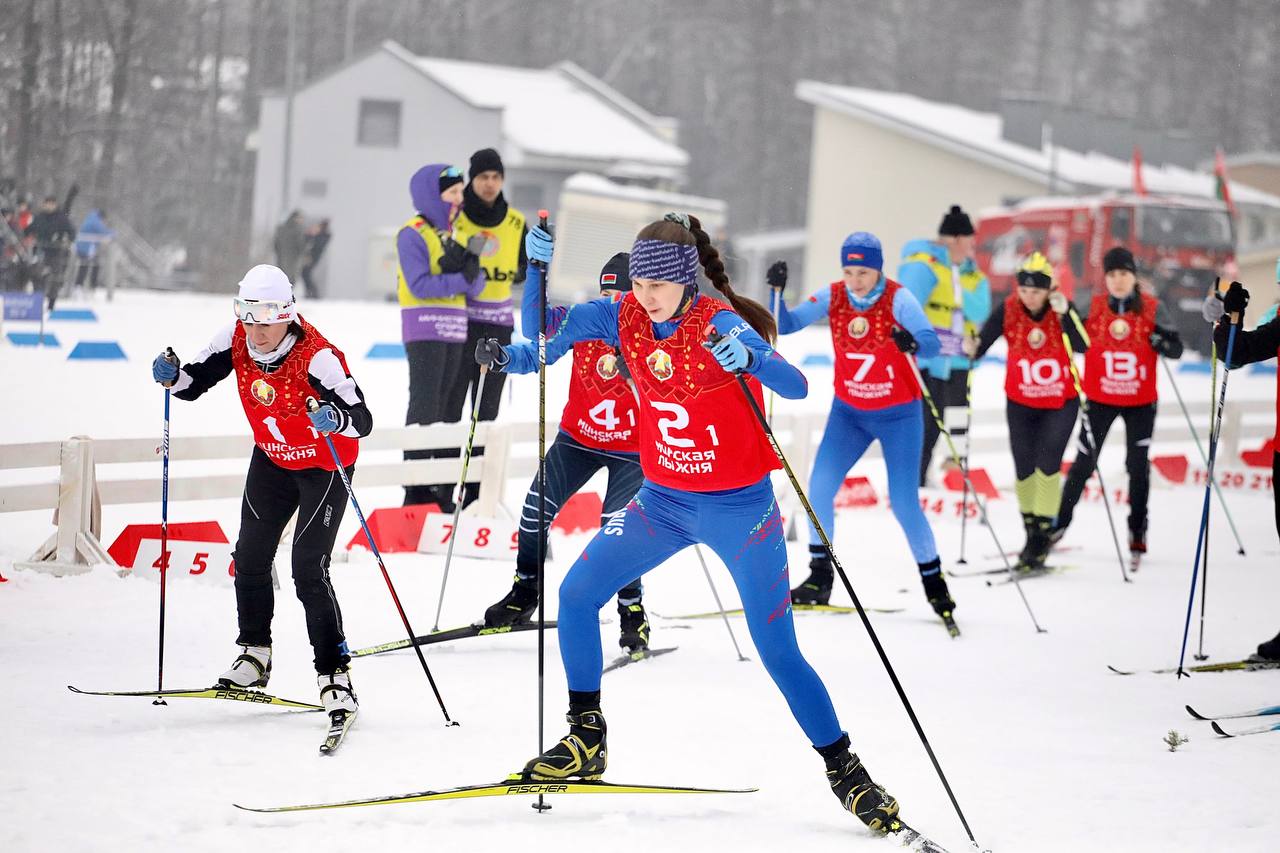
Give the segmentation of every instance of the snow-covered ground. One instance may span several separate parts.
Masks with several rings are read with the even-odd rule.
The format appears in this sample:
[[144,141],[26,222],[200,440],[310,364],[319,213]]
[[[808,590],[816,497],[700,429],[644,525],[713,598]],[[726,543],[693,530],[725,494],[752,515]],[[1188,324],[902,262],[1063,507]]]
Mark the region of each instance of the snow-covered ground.
[[[415,658],[407,652],[358,661],[352,671],[363,709],[348,742],[333,759],[315,754],[325,723],[315,715],[216,702],[76,697],[65,688],[144,689],[155,684],[157,583],[103,569],[68,579],[12,569],[52,532],[48,512],[0,513],[0,641],[5,649],[5,734],[0,739],[0,851],[220,850],[249,843],[263,849],[591,849],[892,850],[864,830],[832,800],[816,758],[758,662],[738,663],[721,622],[653,619],[653,645],[679,645],[679,652],[604,676],[612,781],[761,788],[759,793],[735,796],[560,798],[540,817],[519,797],[270,816],[239,812],[230,804],[273,805],[399,793],[491,781],[519,768],[536,750],[537,651],[532,633],[429,648],[426,654],[457,728],[446,728]],[[1280,734],[1221,741],[1182,707],[1230,710],[1280,702],[1280,672],[1120,677],[1105,668],[1169,666],[1177,661],[1202,492],[1156,481],[1150,555],[1132,584],[1122,584],[1101,502],[1085,502],[1057,561],[1077,568],[1024,585],[1045,634],[1037,635],[1014,589],[968,578],[951,581],[964,637],[952,642],[928,610],[901,534],[885,506],[839,513],[835,544],[865,604],[906,608],[871,618],[981,845],[996,851],[1266,851],[1278,849],[1275,768],[1280,760]],[[229,298],[125,292],[97,309],[98,324],[53,323],[62,350],[0,349],[1,442],[52,441],[72,435],[159,437],[162,408],[148,363],[165,344],[190,357],[231,313]],[[796,628],[863,760],[902,803],[904,817],[956,851],[966,849],[965,835],[857,617],[799,615]],[[1244,488],[1226,492],[1250,555],[1239,557],[1215,503],[1205,648],[1215,661],[1244,657],[1280,626],[1278,555],[1269,492]],[[207,685],[234,655],[235,605],[230,585],[173,579],[169,586],[165,682],[170,686]],[[363,359],[372,342],[397,340],[399,321],[393,305],[323,303],[304,311],[347,355],[380,424],[400,424],[407,394],[404,362]],[[402,631],[375,562],[358,551],[332,572],[354,647],[395,639]],[[286,580],[276,606],[274,692],[311,701],[316,693],[301,613]],[[510,564],[460,559],[452,572],[442,625],[471,622],[509,586]],[[710,610],[714,603],[693,554],[685,552],[646,576],[646,605],[661,615]],[[387,563],[417,630],[426,631],[435,612],[442,557],[395,554]],[[230,382],[193,404],[174,402],[173,434],[226,434],[246,429]],[[546,670],[547,739],[563,734],[564,680],[551,631]],[[238,500],[173,504],[171,521],[217,518],[234,537]],[[128,362],[67,362],[65,353],[79,339],[121,341]],[[104,539],[109,543],[126,523],[159,521],[158,504],[105,507]],[[946,566],[959,555],[960,525],[949,496],[934,526]],[[547,586],[554,588],[586,538],[555,536]],[[1231,399],[1272,399],[1275,378],[1242,373],[1232,378]],[[990,505],[1005,546],[1021,545],[1012,492]],[[777,405],[819,411],[830,405],[830,370],[813,369],[808,400]],[[785,339],[783,352],[795,360],[828,350],[822,329]],[[1000,406],[1001,369],[981,369],[974,387],[979,408]],[[993,565],[990,535],[970,524],[966,546],[971,566]],[[514,411],[533,412],[536,379],[514,378]],[[399,503],[398,489],[359,489],[365,511]],[[1004,487],[1012,480],[1007,452],[977,458]],[[1187,399],[1208,399],[1208,376],[1179,374]],[[1113,489],[1123,485],[1122,453],[1111,450],[1104,470]],[[559,413],[566,371],[553,369],[549,408]],[[727,606],[738,599],[719,564],[712,569]],[[1172,728],[1192,739],[1172,754],[1161,740]],[[871,461],[859,467],[883,494],[883,468]],[[796,577],[808,560],[804,541],[790,545]],[[616,613],[601,631],[607,654],[616,646]],[[345,544],[357,526],[349,511],[338,541]],[[513,482],[507,503],[517,502],[525,484]],[[740,618],[733,625],[744,648],[749,642]],[[4,471],[8,484],[32,474]]]

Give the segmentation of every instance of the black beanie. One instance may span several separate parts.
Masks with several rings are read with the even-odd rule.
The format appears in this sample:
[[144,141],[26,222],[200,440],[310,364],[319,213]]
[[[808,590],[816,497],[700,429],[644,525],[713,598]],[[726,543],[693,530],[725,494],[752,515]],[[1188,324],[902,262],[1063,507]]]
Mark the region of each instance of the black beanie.
[[1130,250],[1120,245],[1107,250],[1103,260],[1104,274],[1116,270],[1128,270],[1136,275],[1137,271],[1134,257]]
[[618,252],[602,268],[599,279],[599,286],[601,291],[617,291],[625,293],[631,291],[631,281],[629,275],[629,252]]
[[938,233],[942,236],[966,236],[975,234],[972,223],[968,215],[963,211],[959,205],[953,205],[943,219],[939,227]]
[[486,171],[496,171],[501,175],[506,176],[502,160],[498,152],[490,147],[476,152],[470,157],[469,178],[473,179],[479,174]]
[[438,183],[439,192],[442,194],[452,186],[463,182],[461,170],[450,165],[439,174]]

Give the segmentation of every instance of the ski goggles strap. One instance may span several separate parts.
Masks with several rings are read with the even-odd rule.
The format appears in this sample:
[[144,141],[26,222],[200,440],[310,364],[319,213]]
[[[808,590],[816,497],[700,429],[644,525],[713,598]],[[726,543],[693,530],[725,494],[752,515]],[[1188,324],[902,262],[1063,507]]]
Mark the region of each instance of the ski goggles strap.
[[253,300],[236,297],[233,302],[236,317],[241,322],[253,324],[277,324],[290,322],[296,319],[296,310],[294,301],[285,302],[273,300]]

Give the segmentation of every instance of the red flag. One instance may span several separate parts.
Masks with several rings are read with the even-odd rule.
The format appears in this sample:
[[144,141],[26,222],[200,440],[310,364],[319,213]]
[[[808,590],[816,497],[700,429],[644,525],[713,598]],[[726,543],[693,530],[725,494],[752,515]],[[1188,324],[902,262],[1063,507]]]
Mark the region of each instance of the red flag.
[[1140,146],[1134,145],[1132,161],[1134,170],[1133,175],[1133,191],[1139,196],[1146,196],[1148,193],[1143,177],[1142,168],[1142,155]]
[[1234,217],[1237,212],[1230,193],[1229,184],[1224,154],[1220,147],[1215,150],[1214,174],[1216,179],[1216,197],[1225,202],[1229,212]]

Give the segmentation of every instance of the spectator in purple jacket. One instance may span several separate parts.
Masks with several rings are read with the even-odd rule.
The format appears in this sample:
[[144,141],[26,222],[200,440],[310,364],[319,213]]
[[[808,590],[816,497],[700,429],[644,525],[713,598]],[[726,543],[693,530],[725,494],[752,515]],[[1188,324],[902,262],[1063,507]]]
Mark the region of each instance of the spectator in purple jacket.
[[[452,236],[453,223],[463,199],[463,175],[460,169],[446,164],[430,164],[419,169],[411,178],[409,188],[416,214],[403,225],[397,236],[398,272],[398,299],[401,309],[402,331],[409,371],[409,399],[405,425],[436,423],[444,418],[447,392],[464,359],[467,335],[466,297],[478,295],[486,283],[479,264],[484,239],[476,246],[459,244]],[[438,503],[444,511],[452,511],[452,483],[410,486],[405,488],[405,504]],[[404,452],[405,459],[432,458],[450,453],[422,450]]]

